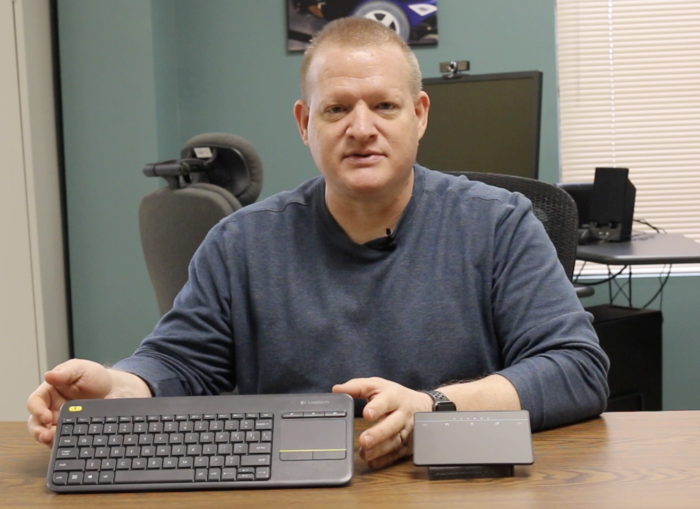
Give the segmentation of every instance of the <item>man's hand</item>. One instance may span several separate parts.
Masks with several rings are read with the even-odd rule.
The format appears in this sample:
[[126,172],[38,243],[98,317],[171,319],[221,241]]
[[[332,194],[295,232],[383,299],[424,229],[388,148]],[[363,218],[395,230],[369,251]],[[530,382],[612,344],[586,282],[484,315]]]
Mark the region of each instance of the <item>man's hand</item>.
[[363,432],[359,437],[361,458],[373,469],[379,469],[413,453],[413,417],[416,412],[432,410],[432,398],[425,393],[414,391],[394,382],[377,377],[353,379],[343,384],[334,386],[332,390],[337,393],[346,393],[355,398],[368,400],[363,412],[363,417],[371,422],[378,421],[375,425]]
[[152,395],[146,383],[140,378],[133,374],[109,369],[93,361],[72,359],[45,373],[45,381],[29,397],[27,405],[30,414],[28,429],[31,436],[41,443],[51,446],[55,434],[60,408],[67,401],[77,399],[119,398],[126,397],[148,397]]

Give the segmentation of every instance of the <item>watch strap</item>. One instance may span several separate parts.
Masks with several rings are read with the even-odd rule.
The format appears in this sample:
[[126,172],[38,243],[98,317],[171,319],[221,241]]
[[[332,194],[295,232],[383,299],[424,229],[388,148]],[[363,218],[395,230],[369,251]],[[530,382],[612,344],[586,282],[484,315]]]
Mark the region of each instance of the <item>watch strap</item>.
[[436,390],[425,390],[427,391],[422,391],[430,396],[433,400],[433,411],[455,411],[456,407],[454,403],[441,392]]

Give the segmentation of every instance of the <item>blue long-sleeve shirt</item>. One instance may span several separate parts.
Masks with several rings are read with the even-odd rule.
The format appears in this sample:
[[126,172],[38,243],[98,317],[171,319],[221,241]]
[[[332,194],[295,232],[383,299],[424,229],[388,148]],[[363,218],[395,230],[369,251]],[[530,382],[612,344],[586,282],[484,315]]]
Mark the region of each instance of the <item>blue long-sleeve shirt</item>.
[[133,355],[114,366],[141,376],[157,396],[213,394],[238,388],[241,393],[327,392],[334,384],[358,377],[380,376],[414,389],[431,389],[452,381],[476,379],[497,372],[515,385],[523,408],[530,411],[533,429],[557,426],[601,413],[606,408],[608,359],[600,347],[588,313],[584,311],[540,221],[533,214],[530,202],[522,195],[415,166],[414,194],[396,229],[394,250],[379,250],[352,242],[326,209],[322,176],[238,211],[214,227],[191,261],[188,281],[169,311]]

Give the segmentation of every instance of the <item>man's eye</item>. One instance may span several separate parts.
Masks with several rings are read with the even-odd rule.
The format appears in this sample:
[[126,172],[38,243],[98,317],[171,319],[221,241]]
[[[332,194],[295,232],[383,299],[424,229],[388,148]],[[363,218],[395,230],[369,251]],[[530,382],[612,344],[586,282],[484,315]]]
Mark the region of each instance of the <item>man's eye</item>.
[[391,103],[387,102],[383,102],[378,105],[378,108],[382,110],[390,110],[395,109],[395,105]]
[[326,109],[326,112],[332,114],[336,114],[340,113],[345,110],[344,109],[342,106],[333,106]]

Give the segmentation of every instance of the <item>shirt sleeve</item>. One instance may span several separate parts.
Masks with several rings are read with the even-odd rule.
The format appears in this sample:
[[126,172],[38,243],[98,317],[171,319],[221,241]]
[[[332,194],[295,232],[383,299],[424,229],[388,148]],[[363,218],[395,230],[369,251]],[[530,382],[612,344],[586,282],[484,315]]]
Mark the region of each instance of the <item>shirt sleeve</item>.
[[146,382],[155,396],[213,395],[234,390],[236,383],[235,354],[231,316],[231,299],[229,269],[227,265],[222,222],[211,231],[196,252],[190,264],[188,281],[176,298],[172,310],[165,314],[154,330],[142,343],[132,356],[116,363],[113,368],[136,374]]
[[592,316],[584,310],[558,259],[556,252],[542,224],[534,215],[530,201],[520,194],[514,193],[511,197],[512,204],[496,228],[492,304],[497,333],[501,346],[505,368],[498,372],[514,385],[520,397],[522,408],[529,411],[533,429],[543,429],[570,423],[601,414],[605,409],[609,392],[607,381],[609,361],[601,347],[592,324]]

